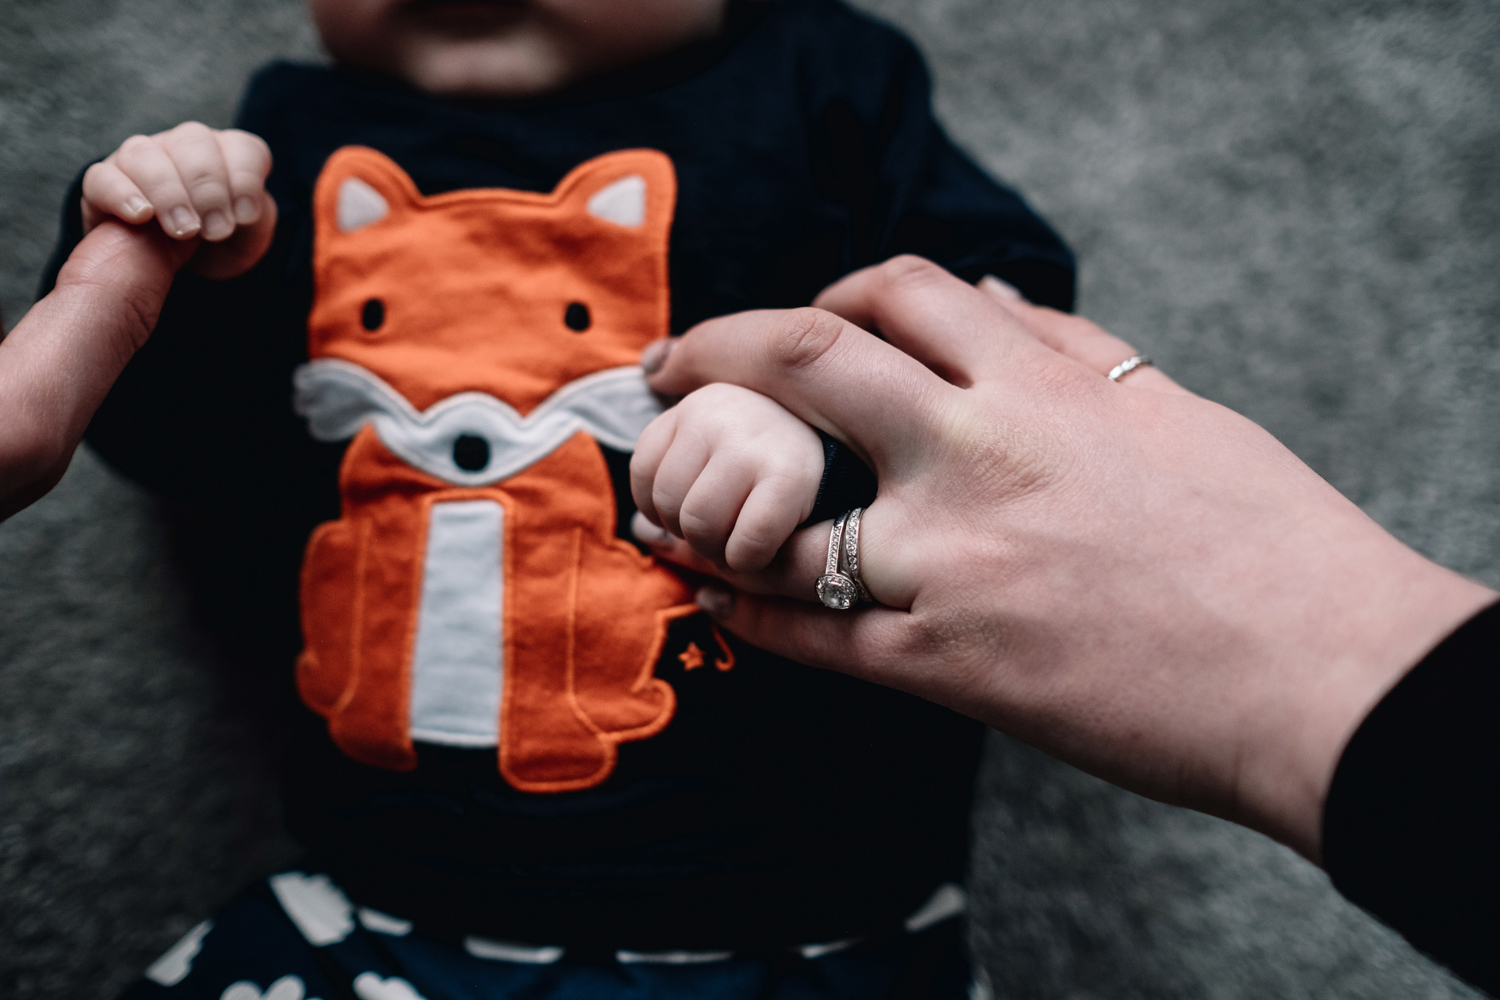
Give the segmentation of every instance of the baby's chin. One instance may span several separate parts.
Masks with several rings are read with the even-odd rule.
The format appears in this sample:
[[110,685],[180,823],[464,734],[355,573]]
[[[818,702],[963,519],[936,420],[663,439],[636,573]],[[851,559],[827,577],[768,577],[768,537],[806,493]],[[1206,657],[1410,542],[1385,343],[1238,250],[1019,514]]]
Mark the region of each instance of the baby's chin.
[[449,34],[408,36],[392,66],[381,67],[423,91],[442,96],[505,99],[540,96],[564,88],[598,69],[565,50],[553,40],[537,37],[523,28],[497,35],[463,37]]
[[542,96],[586,79],[663,53],[720,31],[724,0],[434,0],[312,0],[313,12],[329,51],[339,62],[395,76],[429,93],[445,96],[500,99]]

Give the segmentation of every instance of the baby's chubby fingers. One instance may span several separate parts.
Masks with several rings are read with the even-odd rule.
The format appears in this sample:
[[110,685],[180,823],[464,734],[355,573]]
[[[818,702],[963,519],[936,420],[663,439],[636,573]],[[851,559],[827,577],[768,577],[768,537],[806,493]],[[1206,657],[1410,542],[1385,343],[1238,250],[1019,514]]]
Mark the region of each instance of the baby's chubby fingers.
[[[136,135],[127,139],[105,162],[117,168],[145,197],[164,232],[175,239],[188,239],[198,236],[202,228],[202,220],[193,207],[191,198],[176,165],[159,136]],[[84,200],[88,203],[87,189]]]
[[754,572],[764,569],[771,563],[786,540],[810,513],[810,502],[817,497],[807,497],[804,484],[788,476],[773,475],[756,482],[740,508],[732,533],[725,544],[724,561],[731,569],[742,572]]
[[154,213],[152,204],[138,186],[111,159],[92,164],[85,173],[82,186],[83,225],[85,233],[92,231],[104,218],[113,217],[132,224],[140,224],[149,220]]
[[154,216],[165,233],[180,241],[201,237],[205,242],[192,266],[200,273],[216,280],[243,274],[261,258],[273,238],[277,215],[276,206],[264,185],[273,163],[268,145],[255,135],[236,129],[217,131],[193,121],[152,136],[132,136],[106,159],[85,173],[81,208],[85,233],[111,215],[131,224],[143,224]]
[[663,519],[655,507],[654,486],[658,468],[674,440],[679,413],[675,410],[668,410],[653,420],[639,436],[630,464],[630,483],[632,496],[640,516],[659,530]]
[[265,190],[265,182],[273,163],[269,147],[261,138],[243,130],[229,129],[214,133],[226,168],[233,218],[237,225],[250,225],[262,217],[269,198]]
[[199,122],[186,122],[160,135],[160,144],[175,167],[179,180],[189,199],[189,209],[201,220],[200,233],[208,242],[218,242],[228,238],[236,228],[233,211],[229,170],[217,134]]
[[670,446],[665,452],[657,465],[650,489],[650,504],[661,526],[678,538],[686,537],[681,520],[684,503],[712,456],[708,442],[692,428],[684,428],[680,423]]
[[[732,569],[757,569],[761,566],[747,567],[727,563],[726,547],[736,526],[736,519],[754,483],[754,471],[728,456],[713,455],[693,480],[681,502],[677,516],[678,534],[698,553],[717,565],[725,565]],[[779,543],[770,549],[765,561],[774,553]]]

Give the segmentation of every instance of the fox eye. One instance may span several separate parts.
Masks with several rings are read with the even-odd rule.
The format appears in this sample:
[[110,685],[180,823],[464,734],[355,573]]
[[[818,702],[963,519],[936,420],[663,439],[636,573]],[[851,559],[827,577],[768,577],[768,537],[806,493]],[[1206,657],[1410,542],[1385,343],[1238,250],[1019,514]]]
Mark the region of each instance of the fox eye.
[[586,331],[591,326],[591,317],[589,309],[584,303],[574,301],[567,306],[564,316],[564,323],[569,329],[580,333]]
[[385,306],[380,298],[371,298],[364,303],[361,312],[361,321],[364,328],[369,331],[375,331],[383,324],[385,316]]

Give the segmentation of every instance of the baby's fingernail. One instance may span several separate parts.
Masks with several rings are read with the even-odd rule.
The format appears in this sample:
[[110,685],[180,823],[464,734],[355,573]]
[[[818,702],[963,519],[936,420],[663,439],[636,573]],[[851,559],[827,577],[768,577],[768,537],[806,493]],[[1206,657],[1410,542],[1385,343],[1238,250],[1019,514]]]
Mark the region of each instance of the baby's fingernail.
[[653,523],[642,513],[637,512],[632,516],[631,529],[636,539],[645,544],[661,544],[666,542],[670,536],[666,531]]
[[1023,300],[1023,296],[1014,286],[992,275],[985,275],[979,282],[985,289],[1002,297],[1015,300]]
[[126,200],[124,207],[125,212],[132,218],[138,218],[150,212],[151,206],[144,198],[138,197],[132,197]]
[[259,205],[256,200],[247,196],[243,196],[235,200],[233,208],[236,222],[240,224],[246,224],[256,221],[259,215]]
[[191,235],[199,229],[198,221],[195,215],[190,209],[183,207],[178,207],[171,212],[170,219],[171,227],[174,235],[181,236]]
[[224,212],[217,210],[208,212],[203,221],[203,236],[210,241],[217,241],[228,237],[234,230],[235,224]]
[[669,338],[656,341],[646,347],[641,354],[640,363],[643,370],[646,375],[654,374],[662,368],[666,362],[675,341]]
[[709,584],[699,589],[694,597],[697,605],[712,618],[721,619],[729,617],[734,611],[736,599],[733,591],[721,585]]

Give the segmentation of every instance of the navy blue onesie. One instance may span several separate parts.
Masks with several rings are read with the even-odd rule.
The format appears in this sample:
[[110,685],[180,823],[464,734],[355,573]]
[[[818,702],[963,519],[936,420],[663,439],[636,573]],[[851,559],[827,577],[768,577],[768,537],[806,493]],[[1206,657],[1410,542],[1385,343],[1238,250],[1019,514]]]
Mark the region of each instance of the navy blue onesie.
[[[292,369],[307,360],[313,184],[331,153],[348,145],[372,146],[399,164],[425,195],[473,187],[548,191],[576,165],[613,150],[648,147],[668,154],[679,190],[670,243],[671,330],[678,334],[703,319],[749,308],[801,306],[842,274],[902,252],[924,255],[969,281],[994,273],[1040,304],[1072,307],[1074,260],[1060,238],[1014,193],[992,181],[949,141],[931,114],[928,76],[916,49],[898,33],[831,0],[736,4],[725,36],[545,99],[502,103],[437,99],[386,78],[340,69],[274,63],[254,76],[236,123],[268,141],[276,162],[268,184],[281,212],[273,247],[247,276],[216,284],[186,272],[177,279],[153,337],[131,363],[92,423],[86,439],[111,465],[187,510],[183,537],[200,602],[250,676],[286,704],[286,819],[313,859],[357,900],[444,939],[470,935],[563,945],[579,956],[625,949],[765,949],[893,931],[942,882],[962,878],[972,782],[984,727],[919,699],[737,645],[734,671],[688,670],[678,656],[664,655],[655,672],[676,690],[677,715],[658,736],[622,745],[614,774],[596,788],[547,795],[518,792],[496,772],[494,751],[418,744],[415,771],[391,771],[355,763],[330,742],[323,721],[296,703],[288,678],[299,647],[296,574],[311,529],[338,516],[337,474],[344,445],[315,442],[290,406]],[[629,524],[628,455],[608,454],[622,526]],[[57,263],[80,234],[75,187]],[[704,646],[714,643],[701,616],[674,624]]]

